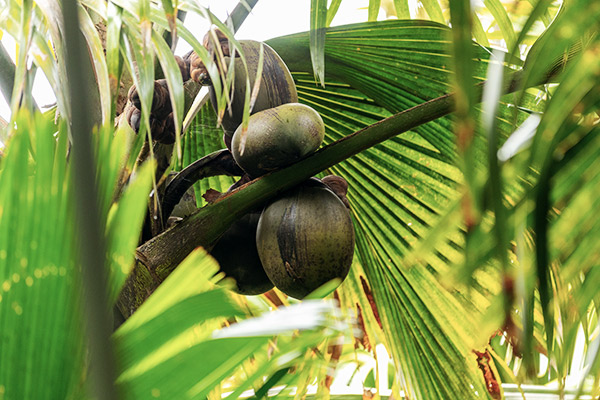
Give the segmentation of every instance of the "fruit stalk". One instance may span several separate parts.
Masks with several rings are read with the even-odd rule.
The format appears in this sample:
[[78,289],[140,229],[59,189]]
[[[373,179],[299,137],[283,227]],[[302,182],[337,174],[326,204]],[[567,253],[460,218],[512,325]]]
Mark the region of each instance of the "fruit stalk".
[[166,227],[166,222],[174,208],[179,202],[186,191],[195,183],[203,178],[220,175],[240,176],[244,173],[235,163],[230,152],[224,149],[212,153],[200,159],[189,165],[177,174],[173,180],[167,185],[163,199],[163,206],[162,211],[163,223]]

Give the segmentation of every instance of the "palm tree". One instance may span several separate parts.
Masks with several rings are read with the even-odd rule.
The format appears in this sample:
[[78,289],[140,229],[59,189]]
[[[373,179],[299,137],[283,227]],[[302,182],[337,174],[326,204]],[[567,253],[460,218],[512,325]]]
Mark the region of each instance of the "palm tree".
[[[11,2],[1,4],[0,28],[18,43],[16,65],[0,52],[2,91],[10,100],[12,117],[1,138],[6,145],[0,163],[0,398],[194,398],[239,397],[249,388],[258,399],[277,386],[281,397],[303,397],[313,385],[319,398],[329,395],[334,368],[351,364],[358,354],[375,354],[374,345],[383,344],[392,358],[391,398],[498,398],[531,391],[598,396],[597,239],[600,222],[593,214],[597,207],[599,137],[597,133],[598,5],[581,0],[517,2],[486,1],[473,10],[469,1],[443,2],[424,0],[412,12],[409,1],[382,2],[397,19],[376,21],[381,1],[369,1],[369,22],[328,28],[341,2],[311,1],[311,31],[268,40],[292,72],[301,102],[317,110],[326,124],[325,147],[297,163],[258,179],[208,205],[201,197],[209,188],[223,192],[236,180],[210,162],[222,156],[221,128],[203,90],[193,81],[184,83],[170,46],[176,36],[187,41],[208,67],[222,113],[232,77],[220,76],[214,60],[184,25],[184,13],[195,13],[214,23],[238,49],[234,33],[256,1],[242,1],[225,24],[193,2],[83,2]],[[351,272],[340,287],[325,286],[300,303],[275,290],[258,297],[242,297],[217,284],[218,264],[197,246],[209,247],[236,219],[315,174],[344,176],[357,239]],[[193,165],[199,209],[168,230],[150,221],[160,216],[165,173]],[[151,141],[150,119],[154,80],[166,79],[177,132],[174,146]],[[56,109],[38,113],[29,85],[38,68],[56,91]],[[138,135],[118,115],[131,81],[138,88],[142,113]],[[117,305],[127,319],[114,330],[108,310]]]

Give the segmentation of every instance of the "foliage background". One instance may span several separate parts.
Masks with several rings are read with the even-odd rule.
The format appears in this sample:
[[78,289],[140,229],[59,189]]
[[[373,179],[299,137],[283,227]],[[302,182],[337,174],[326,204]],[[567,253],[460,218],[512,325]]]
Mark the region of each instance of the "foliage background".
[[[286,61],[298,86],[300,100],[319,111],[327,125],[326,145],[334,142],[380,120],[456,90],[456,113],[430,121],[412,121],[411,130],[392,132],[390,138],[322,171],[346,177],[357,237],[355,260],[350,276],[333,295],[344,314],[331,302],[305,301],[298,305],[278,292],[255,298],[242,298],[214,285],[215,262],[200,250],[189,256],[132,317],[112,334],[115,385],[122,397],[214,398],[229,390],[232,398],[252,387],[259,396],[275,385],[285,385],[284,394],[299,397],[312,384],[320,397],[328,395],[331,370],[383,343],[393,358],[393,392],[413,398],[500,398],[524,384],[553,385],[558,394],[598,393],[598,326],[597,311],[598,219],[589,217],[597,207],[598,178],[597,81],[599,66],[597,37],[598,5],[581,0],[510,2],[490,0],[477,4],[469,27],[469,2],[368,2],[368,22],[322,30],[332,20],[340,2],[311,1],[311,32],[268,40]],[[74,211],[78,188],[72,177],[73,163],[67,158],[72,101],[65,89],[69,83],[60,8],[45,2],[4,2],[0,16],[1,29],[18,43],[16,64],[4,63],[0,72],[12,110],[10,125],[2,130],[7,147],[0,163],[0,316],[3,328],[0,343],[0,398],[102,397],[102,390],[89,385],[96,364],[85,353],[90,334],[80,327],[91,317],[82,310],[79,258],[80,221]],[[143,135],[134,136],[128,126],[112,129],[120,80],[130,74],[141,92],[144,114],[149,109],[157,59],[168,79],[180,123],[184,118],[184,93],[163,31],[173,26],[177,9],[211,19],[211,13],[193,2],[99,2],[88,0],[77,3],[83,35],[93,57],[97,97],[89,95],[99,114],[89,118],[104,125],[92,134],[101,225],[98,229],[106,241],[106,272],[111,305],[131,268],[150,189],[156,183],[151,162],[135,166],[135,178],[120,192],[121,177],[132,170]],[[214,112],[206,105],[194,118],[173,161],[179,168],[221,147]],[[39,68],[55,91],[59,115],[31,113],[37,107],[31,96],[31,80]],[[199,195],[208,188],[225,189],[230,181],[210,178],[195,189]],[[514,93],[500,96],[503,76],[519,76]],[[201,44],[179,23],[177,33],[201,54]],[[518,151],[507,158],[498,157],[498,149],[516,141]],[[375,22],[380,7],[400,19]],[[490,45],[504,49],[503,62],[492,61]],[[483,104],[472,84],[486,80]],[[549,70],[562,72],[547,85]],[[105,37],[96,28],[104,23]]]

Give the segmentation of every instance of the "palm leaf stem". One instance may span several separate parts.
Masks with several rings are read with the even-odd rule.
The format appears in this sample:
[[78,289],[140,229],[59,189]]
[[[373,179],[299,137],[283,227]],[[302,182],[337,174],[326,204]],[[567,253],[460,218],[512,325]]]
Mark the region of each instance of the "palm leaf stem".
[[240,176],[244,173],[235,162],[230,151],[226,149],[223,149],[212,153],[192,163],[177,174],[167,186],[163,198],[163,224],[166,225],[167,220],[174,208],[180,201],[187,190],[196,182],[207,177],[222,175],[235,176]]

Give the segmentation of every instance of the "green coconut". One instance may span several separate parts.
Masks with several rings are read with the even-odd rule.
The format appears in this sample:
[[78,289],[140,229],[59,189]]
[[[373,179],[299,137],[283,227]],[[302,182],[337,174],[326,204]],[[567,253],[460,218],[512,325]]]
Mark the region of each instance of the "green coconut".
[[234,291],[240,294],[247,295],[256,295],[261,294],[273,288],[273,285],[267,276],[262,266],[258,253],[256,245],[256,235],[257,225],[260,217],[260,213],[249,213],[232,224],[232,225],[222,236],[209,253],[218,261],[220,267],[220,271],[224,273],[226,277],[232,278],[235,282]]
[[[298,97],[295,84],[289,70],[279,55],[267,44],[263,43],[263,62],[260,86],[251,114],[287,103],[298,102]],[[248,76],[251,90],[254,86],[259,62],[261,42],[248,40],[239,41],[246,60],[247,68],[247,74],[239,53],[235,61],[235,71],[231,104],[223,115],[222,124],[225,134],[230,137],[242,122],[246,88],[246,77]],[[217,111],[217,104],[214,92],[211,86],[210,96],[213,106]],[[225,57],[225,65],[229,65],[230,57]]]
[[253,177],[257,177],[269,172],[291,164],[318,149],[323,142],[325,130],[323,121],[318,112],[306,105],[298,103],[289,103],[259,112],[250,116],[243,150],[241,146],[243,134],[241,125],[234,133],[231,145],[231,151],[235,160],[240,167]]
[[266,207],[261,214],[257,229],[257,249],[265,272],[276,287],[289,296],[300,299],[324,284],[335,278],[344,280],[348,273],[352,262],[354,249],[354,230],[349,211],[338,197],[324,185],[313,179],[285,193]]

